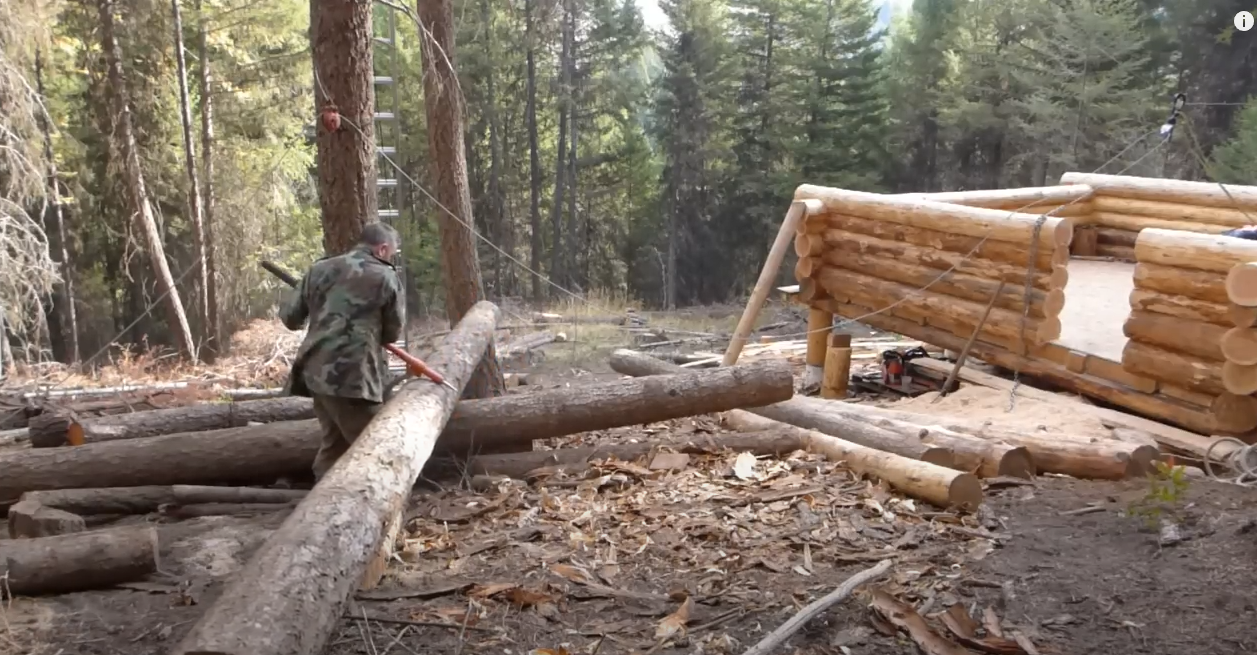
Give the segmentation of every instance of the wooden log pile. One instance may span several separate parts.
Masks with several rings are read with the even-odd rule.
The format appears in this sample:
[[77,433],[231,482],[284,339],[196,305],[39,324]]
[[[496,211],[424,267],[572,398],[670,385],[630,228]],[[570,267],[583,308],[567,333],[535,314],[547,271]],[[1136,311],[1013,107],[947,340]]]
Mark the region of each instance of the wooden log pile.
[[[826,211],[802,222],[795,244],[799,260],[796,270],[802,301],[812,305],[826,299],[866,309],[865,313],[888,309],[890,315],[968,339],[982,323],[978,339],[1021,353],[1059,338],[1073,220],[898,196],[888,196],[805,185],[796,190],[796,198],[821,200]],[[1029,275],[1031,289],[1028,308],[1023,285]],[[1031,242],[1037,232],[1037,255],[1030,261]],[[985,307],[994,295],[994,307],[984,321]],[[1046,191],[1036,191],[1029,196],[1044,196]]]
[[[1227,278],[1232,269],[1257,260],[1257,242],[1196,232],[1149,228],[1141,230],[1134,249],[1137,262],[1130,301],[1131,311],[1123,330],[1129,340],[1122,354],[1122,366],[1128,373],[1151,381],[1157,395],[1208,414],[1214,420],[1210,432],[1241,433],[1257,428],[1257,372],[1248,386],[1244,380],[1246,354],[1242,343],[1252,323],[1237,329],[1236,319],[1245,324],[1247,309],[1229,300]],[[1240,360],[1229,360],[1223,345],[1228,343]]]
[[1222,372],[1223,382],[1229,392],[1246,395],[1257,393],[1257,249],[1245,253],[1249,260],[1235,263],[1227,273],[1225,288],[1232,327],[1224,333],[1221,344],[1221,350],[1226,360]]
[[1136,262],[1135,246],[1137,238],[1143,230],[1152,228],[1214,235],[1255,222],[1248,215],[1257,216],[1257,191],[1252,187],[1228,186],[1231,198],[1217,184],[1130,176],[1068,172],[1061,177],[1060,185],[1085,186],[1094,191],[1089,201],[1091,212],[1085,224],[1094,234],[1094,252],[1074,251],[1076,255],[1096,255]]

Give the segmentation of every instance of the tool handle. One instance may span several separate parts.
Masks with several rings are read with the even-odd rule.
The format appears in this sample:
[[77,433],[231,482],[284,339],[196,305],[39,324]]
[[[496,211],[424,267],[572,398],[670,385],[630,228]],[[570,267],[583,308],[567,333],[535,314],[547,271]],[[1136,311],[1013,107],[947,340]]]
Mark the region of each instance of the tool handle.
[[443,384],[445,381],[443,377],[421,360],[393,344],[386,344],[385,347],[388,351],[403,361],[412,375],[426,377],[437,384]]
[[261,267],[274,275],[291,287],[296,288],[300,283],[298,279],[274,263],[267,260],[260,260],[259,263]]

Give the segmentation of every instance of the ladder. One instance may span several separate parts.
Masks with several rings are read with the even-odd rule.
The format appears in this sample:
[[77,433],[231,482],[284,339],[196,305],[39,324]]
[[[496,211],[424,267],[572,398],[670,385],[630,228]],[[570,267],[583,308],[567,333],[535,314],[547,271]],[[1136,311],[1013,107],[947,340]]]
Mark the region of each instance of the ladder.
[[[373,21],[376,33],[373,37],[374,80],[376,99],[374,123],[377,146],[377,173],[378,219],[401,230],[397,223],[400,218],[404,192],[401,175],[389,160],[399,163],[398,152],[401,145],[401,133],[399,115],[400,106],[397,81],[398,65],[397,30],[397,10],[383,4],[375,4],[376,14]],[[408,344],[408,294],[406,290],[407,277],[404,257],[399,257],[398,275],[403,287],[402,319],[403,329],[399,345],[405,350]]]

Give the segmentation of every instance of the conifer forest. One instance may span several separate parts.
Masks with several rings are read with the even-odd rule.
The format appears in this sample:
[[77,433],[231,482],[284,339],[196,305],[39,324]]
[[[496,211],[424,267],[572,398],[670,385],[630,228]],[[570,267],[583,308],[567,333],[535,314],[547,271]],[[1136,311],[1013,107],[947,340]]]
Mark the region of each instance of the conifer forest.
[[[461,135],[485,295],[541,303],[568,293],[620,295],[650,309],[739,301],[753,284],[796,186],[803,183],[896,193],[1051,185],[1067,170],[1126,174],[1252,184],[1257,165],[1257,35],[1234,28],[1235,12],[1253,7],[1230,0],[728,0],[462,0],[453,3],[451,52],[424,46],[425,9],[377,0],[370,20],[355,25],[380,37],[392,20],[391,49],[376,45],[374,76],[394,79],[375,88],[375,112],[396,112],[395,121],[372,126],[389,155],[373,159],[377,178],[396,181],[396,194],[379,201],[403,235],[407,310],[416,317],[446,312],[436,182],[450,163],[436,158],[425,95],[458,88]],[[129,326],[122,342],[176,348],[212,340],[274,310],[284,288],[255,264],[262,257],[301,271],[325,251],[314,135],[327,97],[312,69],[311,39],[325,3],[288,0],[0,0],[0,284],[6,360],[40,357],[77,362]],[[1192,127],[1148,157],[1177,92],[1187,96],[1182,119]],[[449,58],[457,78],[426,75],[424,57]]]

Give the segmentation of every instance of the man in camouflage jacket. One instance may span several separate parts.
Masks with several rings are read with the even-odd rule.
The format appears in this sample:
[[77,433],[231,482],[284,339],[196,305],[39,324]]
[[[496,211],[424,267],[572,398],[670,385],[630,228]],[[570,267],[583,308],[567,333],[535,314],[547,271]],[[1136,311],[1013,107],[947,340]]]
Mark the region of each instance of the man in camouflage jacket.
[[281,310],[281,319],[289,330],[299,330],[309,318],[309,327],[295,359],[285,390],[290,395],[312,397],[315,412],[324,434],[313,468],[316,479],[321,478],[361,433],[385,401],[389,367],[383,345],[398,340],[402,327],[402,288],[392,261],[400,246],[399,234],[390,226],[379,222],[365,225],[358,245],[347,253],[317,260],[300,282],[294,299]]

